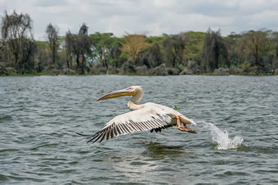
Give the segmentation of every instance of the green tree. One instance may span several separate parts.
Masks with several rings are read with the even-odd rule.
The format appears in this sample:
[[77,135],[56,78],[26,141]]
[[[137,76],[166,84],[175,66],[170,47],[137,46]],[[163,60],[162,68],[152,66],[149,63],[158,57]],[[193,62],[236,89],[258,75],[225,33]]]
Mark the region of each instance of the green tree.
[[264,70],[264,65],[262,57],[266,55],[268,53],[270,45],[269,33],[270,32],[261,30],[257,31],[250,30],[249,32],[243,33],[241,39],[239,40],[239,44],[242,52],[244,52],[246,62],[248,61],[251,67],[253,67],[257,68],[257,70],[258,74],[261,70]]
[[272,67],[273,69],[277,69],[278,67],[278,32],[272,32],[272,39],[274,46],[275,50],[274,55],[275,56],[272,62]]
[[163,60],[163,56],[159,45],[158,43],[154,43],[153,45],[146,50],[145,51],[142,55],[142,57],[140,57],[141,63],[142,64],[146,65],[149,68],[153,68],[160,65],[164,62]]
[[187,34],[189,38],[188,42],[186,44],[184,55],[185,60],[189,60],[188,59],[197,61],[200,65],[200,63],[202,59],[202,52],[204,41],[206,34],[207,33],[201,32],[187,32]]
[[124,40],[125,41],[121,42],[122,46],[122,52],[127,53],[133,60],[135,64],[136,65],[137,65],[137,61],[139,54],[148,48],[149,48],[150,44],[146,42],[146,40],[145,35],[141,35],[131,34],[127,33],[125,36]]
[[97,32],[95,33],[90,35],[90,36],[93,40],[93,56],[94,60],[99,61],[101,62],[106,69],[108,69],[108,65],[111,61],[111,63],[115,63],[115,66],[118,66],[119,58],[121,54],[121,52],[119,48],[120,46],[120,42],[118,38],[114,37],[113,33],[101,33]]
[[242,55],[242,51],[241,53],[238,43],[239,39],[240,41],[241,35],[239,34],[234,33],[236,32],[231,32],[231,34],[224,38],[224,42],[228,52],[228,63],[232,65],[233,66],[240,66],[244,61],[244,57]]
[[37,65],[36,68],[37,72],[41,73],[51,62],[51,53],[49,49],[49,45],[47,41],[35,41],[37,46],[37,51],[35,55],[36,65]]
[[111,48],[110,50],[111,64],[115,66],[117,68],[119,67],[120,57],[122,52],[119,46],[119,44],[117,44],[117,45]]

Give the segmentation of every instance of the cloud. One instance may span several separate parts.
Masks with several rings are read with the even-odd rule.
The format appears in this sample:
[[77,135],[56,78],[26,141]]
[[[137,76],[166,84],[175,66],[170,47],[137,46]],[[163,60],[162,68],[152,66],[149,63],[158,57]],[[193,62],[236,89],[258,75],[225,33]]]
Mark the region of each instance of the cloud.
[[38,0],[40,1],[35,1],[34,4],[34,6],[39,7],[47,7],[60,6],[65,4],[66,2],[66,0],[48,0],[46,1],[42,0]]
[[175,34],[186,31],[201,31],[205,32],[210,26],[213,29],[221,29],[222,35],[226,35],[233,31],[237,32],[247,31],[251,29],[256,30],[263,28],[277,30],[278,22],[276,19],[278,12],[278,1],[272,0],[231,0],[227,1],[219,0],[153,0],[92,0],[50,0],[46,1],[38,0],[28,0],[24,1],[18,0],[0,0],[0,12],[7,10],[10,14],[14,9],[19,13],[28,13],[34,21],[34,31],[36,39],[44,40],[45,30],[46,26],[50,23],[59,27],[61,35],[64,35],[69,29],[73,32],[77,32],[82,23],[86,23],[89,27],[89,33],[100,32],[112,32],[118,36],[122,36],[127,31],[131,33],[145,33],[148,35],[161,35],[162,33]]

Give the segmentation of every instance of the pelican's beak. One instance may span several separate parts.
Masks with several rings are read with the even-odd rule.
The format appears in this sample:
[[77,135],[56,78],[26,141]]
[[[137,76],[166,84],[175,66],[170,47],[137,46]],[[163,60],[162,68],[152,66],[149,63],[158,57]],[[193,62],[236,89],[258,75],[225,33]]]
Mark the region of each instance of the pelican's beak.
[[119,90],[111,92],[97,99],[96,101],[110,99],[110,98],[114,98],[122,96],[135,96],[136,94],[136,92],[126,89],[121,89],[123,90]]

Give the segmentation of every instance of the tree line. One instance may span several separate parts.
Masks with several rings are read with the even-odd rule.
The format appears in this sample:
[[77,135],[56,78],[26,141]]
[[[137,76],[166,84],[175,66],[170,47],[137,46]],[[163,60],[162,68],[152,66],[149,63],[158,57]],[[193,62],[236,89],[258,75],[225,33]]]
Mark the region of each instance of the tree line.
[[[11,73],[24,74],[49,73],[80,74],[121,73],[121,74],[140,73],[145,70],[151,71],[157,71],[161,68],[168,70],[169,74],[178,74],[184,70],[192,69],[192,65],[198,68],[198,73],[212,73],[216,70],[221,69],[241,69],[248,74],[275,74],[275,69],[278,74],[278,32],[264,29],[256,31],[252,30],[238,34],[233,32],[229,35],[222,37],[220,30],[214,31],[210,29],[206,32],[185,32],[170,35],[166,34],[159,36],[148,36],[141,34],[133,34],[127,33],[122,37],[117,37],[112,33],[97,33],[89,34],[89,27],[83,23],[78,32],[73,34],[70,30],[64,35],[60,35],[58,26],[53,25],[50,23],[46,26],[45,31],[47,41],[35,41],[33,33],[33,22],[31,18],[28,14],[18,13],[15,11],[10,15],[5,11],[2,17],[1,22],[0,59],[0,74],[7,74]],[[193,70],[193,74],[197,73]]]

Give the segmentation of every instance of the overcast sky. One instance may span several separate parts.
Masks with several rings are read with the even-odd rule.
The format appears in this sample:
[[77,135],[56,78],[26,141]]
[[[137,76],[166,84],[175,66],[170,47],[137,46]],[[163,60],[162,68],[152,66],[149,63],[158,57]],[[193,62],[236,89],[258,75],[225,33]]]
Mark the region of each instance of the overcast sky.
[[59,27],[60,31],[60,35],[64,35],[69,30],[74,33],[78,31],[83,22],[89,26],[89,33],[100,32],[112,32],[117,36],[123,36],[125,32],[160,36],[162,33],[173,34],[188,31],[199,31],[206,32],[209,26],[214,30],[220,28],[222,35],[226,35],[233,31],[238,33],[252,29],[257,30],[263,28],[272,29],[278,32],[278,0],[0,0],[0,13],[1,17],[6,9],[10,15],[14,9],[19,13],[28,13],[31,17],[33,22],[35,38],[39,40],[45,40],[46,36],[45,31],[46,26],[50,23]]

